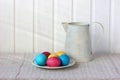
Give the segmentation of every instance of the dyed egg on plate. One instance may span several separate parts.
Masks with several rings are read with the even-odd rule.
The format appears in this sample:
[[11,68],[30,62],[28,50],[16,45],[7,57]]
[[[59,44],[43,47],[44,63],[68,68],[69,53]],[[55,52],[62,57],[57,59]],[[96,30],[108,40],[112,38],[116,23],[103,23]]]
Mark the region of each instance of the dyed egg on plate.
[[47,62],[47,66],[52,67],[59,67],[61,64],[61,62],[59,58],[57,57],[52,57],[48,59]]
[[41,53],[46,55],[47,58],[50,54],[50,52],[45,51],[47,52],[43,52]]
[[60,51],[55,54],[58,56],[60,56],[66,53],[64,51]]
[[35,61],[37,65],[41,66],[45,66],[46,64],[47,59],[46,55],[42,54],[38,54],[35,58]]
[[61,61],[61,65],[64,66],[68,65],[70,62],[70,57],[68,55],[64,54],[59,57]]
[[54,57],[59,57],[55,54],[51,54],[47,57],[49,58]]

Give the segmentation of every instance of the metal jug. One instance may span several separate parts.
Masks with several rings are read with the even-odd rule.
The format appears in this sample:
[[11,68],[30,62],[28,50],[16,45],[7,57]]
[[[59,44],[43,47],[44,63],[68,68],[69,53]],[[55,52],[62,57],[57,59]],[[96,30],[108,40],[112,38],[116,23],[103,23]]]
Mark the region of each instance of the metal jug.
[[[90,30],[90,26],[93,26],[88,23],[80,22],[71,22],[69,23],[65,22],[63,23],[62,23],[64,28],[66,32],[66,36],[65,49],[66,53],[67,53],[72,57],[78,62],[87,62],[91,60],[92,58],[92,54],[91,43]],[[103,26],[102,24],[98,22],[93,22],[98,24],[101,25],[101,26],[103,30]]]

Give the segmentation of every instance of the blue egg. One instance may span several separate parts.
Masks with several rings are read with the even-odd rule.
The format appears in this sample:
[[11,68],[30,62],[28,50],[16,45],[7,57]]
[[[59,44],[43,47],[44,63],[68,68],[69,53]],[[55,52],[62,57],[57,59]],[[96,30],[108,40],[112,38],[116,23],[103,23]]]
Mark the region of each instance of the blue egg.
[[36,64],[40,66],[45,66],[46,64],[47,57],[43,54],[38,54],[35,59]]
[[62,66],[65,66],[69,64],[70,62],[70,57],[68,55],[64,54],[59,57],[61,61]]

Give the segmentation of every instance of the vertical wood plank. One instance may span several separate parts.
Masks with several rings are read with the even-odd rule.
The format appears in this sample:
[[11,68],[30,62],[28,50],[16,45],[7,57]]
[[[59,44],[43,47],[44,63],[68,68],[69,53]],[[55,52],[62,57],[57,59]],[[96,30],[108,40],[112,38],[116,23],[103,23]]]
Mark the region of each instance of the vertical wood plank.
[[16,48],[16,52],[19,53],[17,52],[22,53],[28,52],[29,53],[33,52],[33,0],[16,0],[16,4],[15,2],[16,6],[15,5],[16,9],[15,7],[16,13],[15,11],[16,15],[16,24],[15,22],[16,28],[16,36],[15,34],[16,43],[15,41],[16,45],[15,44]]
[[63,30],[62,22],[70,22],[72,17],[72,12],[71,14],[72,7],[71,9],[72,4],[72,0],[67,1],[69,0],[60,0],[62,1],[55,0],[54,3],[54,22],[55,20],[54,24],[54,28],[55,26],[54,31],[55,29],[54,33],[55,39],[54,37],[55,40],[54,45],[55,43],[54,47],[55,46],[54,50],[56,51],[54,52],[59,51],[63,51],[64,50],[65,40],[66,33],[64,29]]
[[111,25],[111,52],[114,53],[120,53],[120,36],[119,38],[120,34],[120,9],[119,11],[120,7],[120,4],[119,6],[120,2],[119,0],[111,0],[111,9],[112,11],[111,16],[112,14],[111,18],[112,16],[111,20],[112,24]]
[[74,6],[73,11],[74,9],[73,14],[74,14],[73,17],[73,21],[80,22],[88,22],[89,24],[90,20],[90,0],[72,0],[74,1],[73,4]]
[[52,23],[53,18],[52,13],[53,8],[52,10],[52,4],[53,4],[52,0],[36,0],[35,5],[36,3],[35,14],[35,52],[39,53],[37,52],[48,51],[52,51],[52,36],[53,38],[52,33],[53,30],[52,27],[53,24]]
[[13,0],[0,0],[0,53],[13,53],[14,49],[14,28],[13,23],[14,25],[14,18],[13,20],[14,15],[13,11],[14,12],[13,4],[14,6],[13,2],[14,4]]
[[110,10],[110,0],[93,0],[93,5],[94,3],[93,8],[93,16],[92,20],[94,23],[94,21],[102,23],[104,27],[104,34],[103,32],[99,25],[97,25],[93,26],[93,30],[94,28],[93,33],[93,37],[92,41],[93,45],[92,48],[93,46],[93,52],[96,53],[100,53],[104,52],[105,53],[109,53],[110,48],[108,47],[110,46],[109,43],[109,39],[110,39],[109,35],[110,23],[109,24],[110,20],[109,22],[110,18],[109,19],[110,15],[110,12],[109,14]]

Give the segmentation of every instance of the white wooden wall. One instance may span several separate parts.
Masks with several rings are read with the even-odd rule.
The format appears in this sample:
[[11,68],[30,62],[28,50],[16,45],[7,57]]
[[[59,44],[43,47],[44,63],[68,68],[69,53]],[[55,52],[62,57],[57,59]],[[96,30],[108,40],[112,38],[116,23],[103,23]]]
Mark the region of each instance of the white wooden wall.
[[119,53],[120,51],[120,36],[119,38],[120,32],[120,26],[119,28],[120,22],[120,0],[0,0],[0,53],[29,53],[47,51],[51,51],[51,52],[64,50],[65,36],[66,34],[61,24],[61,22],[68,22],[73,21],[78,22],[82,21],[83,22],[92,22],[96,21],[102,23],[104,27],[104,33],[103,33],[101,28],[96,26],[100,26],[98,25],[93,26],[91,30],[92,32],[92,49],[94,53]]

